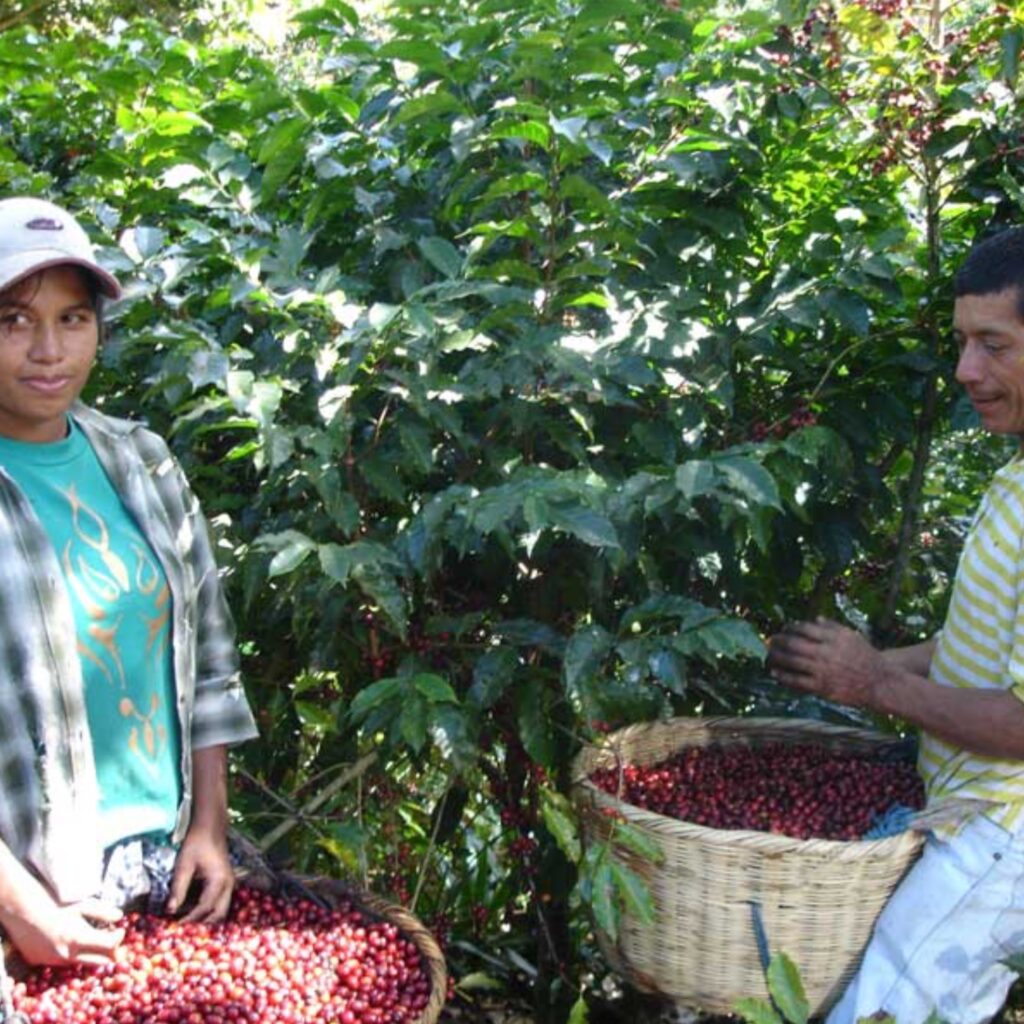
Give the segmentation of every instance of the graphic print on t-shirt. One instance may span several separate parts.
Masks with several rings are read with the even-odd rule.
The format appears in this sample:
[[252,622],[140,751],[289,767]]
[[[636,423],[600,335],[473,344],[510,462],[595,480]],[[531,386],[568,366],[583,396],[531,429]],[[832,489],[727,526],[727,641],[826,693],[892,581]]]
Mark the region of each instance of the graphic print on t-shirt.
[[[62,570],[75,602],[90,620],[85,632],[79,631],[78,648],[80,656],[91,663],[117,692],[123,693],[128,687],[122,643],[129,632],[129,643],[144,639],[144,650],[137,653],[145,663],[166,656],[169,631],[169,589],[150,551],[135,541],[128,544],[126,552],[131,565],[112,547],[110,529],[102,517],[82,500],[75,482],[62,490],[70,510],[71,533],[61,553]],[[155,691],[142,696],[143,712],[136,703],[139,695],[121,697],[116,705],[122,718],[134,720],[127,734],[127,748],[152,769],[168,741],[166,725],[160,719],[160,697]],[[132,616],[143,629],[122,630],[126,615]]]

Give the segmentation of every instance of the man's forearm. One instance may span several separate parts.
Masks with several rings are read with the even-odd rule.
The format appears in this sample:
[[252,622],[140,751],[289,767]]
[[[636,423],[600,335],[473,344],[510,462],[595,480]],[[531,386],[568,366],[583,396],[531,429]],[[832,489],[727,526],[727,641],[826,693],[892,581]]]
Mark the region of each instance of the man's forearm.
[[983,756],[1024,760],[1024,704],[1011,693],[1001,690],[947,687],[931,682],[919,674],[890,665],[878,684],[873,710],[897,716],[950,743]]
[[927,676],[929,671],[936,644],[936,639],[932,638],[926,641],[912,645],[884,650],[882,654],[883,659],[890,665],[902,670],[921,676]]

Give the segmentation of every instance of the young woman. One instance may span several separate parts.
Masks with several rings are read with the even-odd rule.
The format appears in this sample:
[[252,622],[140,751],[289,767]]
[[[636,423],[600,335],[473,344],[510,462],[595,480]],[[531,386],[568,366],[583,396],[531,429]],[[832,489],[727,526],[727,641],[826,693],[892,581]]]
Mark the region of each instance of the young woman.
[[85,231],[66,210],[36,198],[0,200],[0,925],[25,958],[32,963],[84,963],[108,960],[121,938],[116,901],[160,886],[168,887],[167,911],[176,912],[194,882],[199,894],[190,918],[215,921],[226,913],[234,879],[227,852],[226,747],[256,734],[239,678],[232,623],[222,592],[205,521],[187,482],[163,441],[137,423],[114,419],[77,401],[98,353],[102,301],[120,295],[118,282],[99,266]]

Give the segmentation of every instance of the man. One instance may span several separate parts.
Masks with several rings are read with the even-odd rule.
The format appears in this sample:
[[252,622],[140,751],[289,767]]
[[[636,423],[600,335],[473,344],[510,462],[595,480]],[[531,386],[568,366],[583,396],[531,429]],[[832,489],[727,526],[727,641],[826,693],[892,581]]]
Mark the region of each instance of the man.
[[[949,610],[941,633],[931,641],[905,648],[878,652],[857,632],[823,620],[793,624],[772,640],[768,664],[774,678],[783,683],[847,705],[901,718],[922,730],[919,764],[931,807],[950,797],[970,797],[988,803],[964,824],[929,833],[923,855],[895,893],[879,919],[859,971],[828,1018],[828,1024],[849,1024],[882,1010],[901,1024],[920,1024],[933,1013],[950,1024],[972,1024],[988,1020],[999,1010],[1016,975],[1001,962],[1014,952],[1024,951],[1024,456],[1019,453],[994,478],[983,499],[961,556]],[[1024,228],[1012,228],[974,247],[956,277],[953,334],[960,350],[956,374],[987,430],[1024,439]]]

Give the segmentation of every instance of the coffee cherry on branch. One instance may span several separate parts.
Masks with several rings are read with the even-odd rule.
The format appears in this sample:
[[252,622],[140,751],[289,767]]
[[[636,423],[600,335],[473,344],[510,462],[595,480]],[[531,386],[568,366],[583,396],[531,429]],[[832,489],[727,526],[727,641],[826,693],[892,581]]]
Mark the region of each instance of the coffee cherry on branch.
[[389,922],[372,919],[347,901],[327,910],[308,900],[285,900],[247,888],[237,889],[230,918],[220,925],[206,925],[136,913],[126,915],[126,934],[111,963],[96,967],[34,968],[13,986],[14,1007],[36,1024],[410,1024],[419,1021],[430,997],[430,981],[416,946]]
[[896,805],[918,810],[924,805],[924,787],[912,764],[877,760],[865,755],[854,755],[811,744],[766,743],[760,746],[731,745],[684,749],[668,760],[648,766],[631,765],[598,770],[590,778],[595,786],[627,803],[660,814],[712,828],[772,832],[800,839],[856,840],[862,837],[882,815]]

